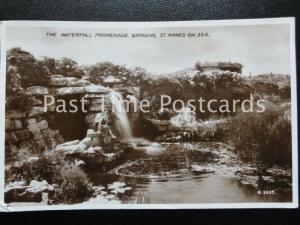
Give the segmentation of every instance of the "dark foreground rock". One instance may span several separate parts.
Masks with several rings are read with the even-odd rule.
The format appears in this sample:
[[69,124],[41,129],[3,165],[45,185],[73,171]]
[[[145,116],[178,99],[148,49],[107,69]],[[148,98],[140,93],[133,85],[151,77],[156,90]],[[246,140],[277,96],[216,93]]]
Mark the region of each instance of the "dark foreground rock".
[[101,147],[98,143],[102,143],[104,138],[100,131],[95,131],[90,128],[87,132],[87,136],[83,139],[81,141],[77,140],[66,142],[56,147],[56,151],[63,152],[66,158],[71,160],[82,161],[79,166],[91,167],[96,166],[100,167],[107,163],[113,162],[122,155],[127,148],[126,144],[118,143],[111,143],[111,145]]
[[14,182],[8,184],[5,189],[5,202],[9,203],[10,202],[41,202],[43,193],[53,193],[54,191],[54,186],[49,184],[46,180],[40,181],[32,180],[28,186],[24,181]]

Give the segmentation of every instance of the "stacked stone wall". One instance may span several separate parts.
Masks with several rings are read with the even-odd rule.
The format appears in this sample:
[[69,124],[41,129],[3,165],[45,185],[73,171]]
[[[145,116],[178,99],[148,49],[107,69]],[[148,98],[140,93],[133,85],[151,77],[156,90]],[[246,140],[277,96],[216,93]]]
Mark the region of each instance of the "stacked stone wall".
[[[95,121],[95,117],[97,113],[105,111],[108,112],[108,124],[112,125],[115,118],[112,112],[112,107],[109,94],[109,89],[103,86],[93,84],[85,77],[80,79],[73,77],[65,77],[61,75],[52,75],[48,87],[40,86],[27,87],[27,93],[33,97],[34,101],[32,108],[26,111],[6,111],[5,128],[6,133],[5,138],[6,142],[6,146],[13,146],[19,148],[24,145],[29,146],[34,149],[51,149],[64,142],[63,138],[58,130],[50,129],[47,118],[52,118],[47,115],[55,113],[57,105],[56,102],[48,106],[45,113],[44,105],[45,95],[50,95],[57,99],[75,95],[80,98],[84,98],[86,102],[85,108],[87,112],[85,117],[85,121],[89,129],[97,130],[97,125]],[[122,94],[123,96],[132,95],[139,99],[139,87],[123,87],[119,84],[115,87],[111,87]],[[132,120],[137,120],[140,113],[136,112],[129,115]],[[118,132],[112,127],[112,129],[117,136]]]

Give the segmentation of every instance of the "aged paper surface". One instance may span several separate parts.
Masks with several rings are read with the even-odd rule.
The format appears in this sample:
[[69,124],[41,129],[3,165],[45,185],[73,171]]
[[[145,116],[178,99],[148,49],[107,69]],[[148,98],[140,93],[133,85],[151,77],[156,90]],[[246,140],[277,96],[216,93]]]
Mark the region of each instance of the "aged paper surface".
[[298,206],[297,119],[295,45],[295,27],[293,18],[272,19],[171,22],[72,22],[18,21],[2,22],[1,27],[1,102],[6,107],[1,109],[1,197],[2,207],[4,211],[27,210],[80,209],[201,208],[289,208]]

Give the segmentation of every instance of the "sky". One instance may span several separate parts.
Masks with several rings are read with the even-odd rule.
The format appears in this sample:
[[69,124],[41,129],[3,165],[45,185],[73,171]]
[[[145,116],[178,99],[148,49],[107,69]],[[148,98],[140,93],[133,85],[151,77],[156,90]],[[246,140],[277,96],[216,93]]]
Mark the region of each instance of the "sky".
[[[125,65],[129,67],[138,66],[146,68],[149,72],[156,73],[162,73],[175,72],[186,68],[193,67],[197,61],[204,62],[229,61],[243,63],[243,74],[247,75],[251,75],[274,72],[273,73],[290,74],[289,25],[279,24],[277,25],[247,25],[239,26],[187,27],[134,28],[122,27],[118,28],[68,27],[12,27],[8,27],[6,31],[6,41],[7,49],[14,47],[19,47],[31,53],[38,58],[44,56],[57,58],[68,57],[76,61],[80,64],[93,64],[98,62],[109,61],[118,64]],[[99,38],[95,37],[87,38],[71,38],[61,37],[60,34],[70,32],[86,33],[94,35],[96,33],[128,33],[129,35],[133,33],[154,33],[159,37],[155,38]],[[159,38],[160,33],[207,33],[209,37],[189,38]],[[46,32],[56,32],[58,37],[47,37]]]

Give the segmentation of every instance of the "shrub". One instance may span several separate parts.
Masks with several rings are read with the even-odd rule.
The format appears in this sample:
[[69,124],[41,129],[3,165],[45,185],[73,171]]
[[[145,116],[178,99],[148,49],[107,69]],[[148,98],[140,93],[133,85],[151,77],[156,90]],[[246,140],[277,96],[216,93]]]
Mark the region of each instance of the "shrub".
[[54,59],[56,58],[47,57],[43,57],[42,62],[47,68],[50,74],[57,74],[59,69],[59,60]]
[[30,108],[32,106],[33,102],[32,96],[31,96],[27,94],[24,91],[20,90],[19,90],[14,93],[15,94],[9,95],[7,95],[6,100],[6,109],[10,110],[12,109],[14,110]]
[[71,59],[64,57],[66,58],[62,58],[59,62],[57,73],[65,76],[69,76],[81,78],[84,74],[84,71],[78,67],[78,66],[77,62]]
[[82,77],[84,75],[84,71],[78,67],[77,62],[68,58],[62,58],[61,60],[57,60],[53,58],[46,57],[42,60],[38,60],[30,53],[19,48],[13,48],[7,51],[7,70],[6,77],[7,83],[6,87],[7,101],[7,109],[25,109],[32,106],[33,102],[32,97],[25,92],[25,88],[32,86],[39,85],[43,86],[48,84],[49,79],[49,75],[54,74],[60,74],[66,76]]
[[291,87],[289,86],[282,86],[284,87],[279,87],[279,89],[278,89],[280,97],[284,99],[290,99],[291,97]]
[[55,199],[66,203],[71,203],[80,202],[92,194],[90,189],[89,186],[89,182],[86,174],[79,168],[73,163],[71,163],[67,162],[60,170],[59,172],[61,177],[61,183],[59,184],[59,188],[57,192],[55,194]]
[[33,55],[28,52],[23,50],[20,48],[11,48],[7,53],[7,65],[11,65],[16,67],[20,75],[22,88],[23,87],[27,87],[37,85],[46,85],[49,79],[48,77],[49,73],[49,72],[46,66],[40,61],[35,59]]
[[15,110],[19,109],[23,109],[32,106],[33,101],[32,97],[25,92],[21,85],[21,77],[18,70],[16,66],[9,65],[11,66],[7,66],[6,85],[6,108],[10,110],[11,109],[15,109]]
[[18,152],[18,150],[17,146],[14,145],[10,143],[6,142],[5,145],[5,165],[7,165],[15,161],[16,161]]
[[270,155],[271,159],[274,163],[281,164],[291,164],[292,157],[291,134],[291,126],[290,121],[287,120],[281,117],[273,124],[271,125],[270,130],[269,142],[274,143],[269,150],[268,154]]
[[284,117],[284,113],[280,108],[270,107],[263,113],[240,113],[229,121],[229,129],[230,139],[233,143],[237,151],[242,158],[246,160],[254,161],[258,164],[262,163],[265,166],[271,166],[275,164],[280,165],[291,165],[291,125],[289,120]]
[[[78,167],[72,162],[67,161],[64,157],[63,153],[59,153],[54,151],[50,151],[50,152],[40,155],[38,160],[32,161],[34,162],[25,163],[21,166],[17,167],[13,166],[8,170],[6,170],[5,179],[6,177],[6,182],[23,180],[29,183],[33,180],[46,180],[50,184],[56,184],[57,186],[53,199],[56,202],[71,203],[80,202],[86,198],[91,196],[92,192],[91,188],[89,186],[89,181],[86,174]],[[27,157],[31,155],[27,152],[23,152],[18,155],[25,161],[26,156]]]
[[44,179],[48,181],[48,183],[58,183],[62,180],[59,176],[60,170],[64,162],[65,162],[62,155],[55,152],[53,152],[50,154],[46,154],[36,155],[40,158],[32,162],[26,163],[29,155],[33,155],[28,152],[26,153],[22,150],[22,155],[16,154],[15,161],[19,160],[21,155],[24,159],[21,161],[25,163],[20,167],[13,167],[7,172],[6,177],[6,181],[23,180],[29,183],[32,180],[42,180]]
[[100,62],[102,63],[98,63],[90,69],[90,81],[96,84],[101,84],[104,78],[108,76],[113,76],[119,78],[124,77],[128,78],[132,73],[131,71],[124,66],[116,65],[110,62]]
[[77,62],[69,58],[67,58],[65,57],[59,60],[49,57],[44,57],[42,61],[41,62],[48,70],[51,75],[55,74],[59,74],[68,77],[75,77],[80,78],[85,74],[84,70],[83,70],[79,67]]
[[224,137],[228,131],[227,122],[220,120],[209,120],[203,123],[200,123],[197,127],[196,132],[195,130],[198,139],[202,141],[204,140],[217,141],[223,140]]

